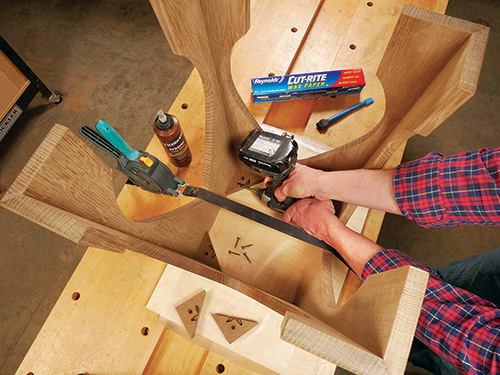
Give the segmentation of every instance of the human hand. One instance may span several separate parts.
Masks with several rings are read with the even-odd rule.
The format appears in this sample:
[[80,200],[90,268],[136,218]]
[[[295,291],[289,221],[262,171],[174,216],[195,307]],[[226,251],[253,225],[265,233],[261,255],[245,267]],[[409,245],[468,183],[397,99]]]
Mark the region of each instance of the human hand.
[[335,225],[341,224],[335,213],[335,209],[331,200],[319,200],[312,198],[306,198],[298,201],[291,205],[284,213],[281,219],[286,222],[291,223],[303,229],[308,233],[313,236],[328,243],[331,241],[332,229]]
[[296,202],[289,207],[282,216],[282,220],[293,224],[303,229],[308,233],[323,241],[333,247],[351,267],[358,276],[362,275],[364,266],[374,255],[384,249],[379,245],[358,233],[350,229],[341,222],[335,214],[335,210],[331,200],[319,200],[312,198],[306,198]]
[[285,180],[281,186],[275,190],[275,196],[279,201],[283,201],[288,196],[295,198],[304,198],[313,197],[320,200],[328,199],[328,197],[323,196],[318,186],[318,179],[325,172],[297,163],[289,178]]

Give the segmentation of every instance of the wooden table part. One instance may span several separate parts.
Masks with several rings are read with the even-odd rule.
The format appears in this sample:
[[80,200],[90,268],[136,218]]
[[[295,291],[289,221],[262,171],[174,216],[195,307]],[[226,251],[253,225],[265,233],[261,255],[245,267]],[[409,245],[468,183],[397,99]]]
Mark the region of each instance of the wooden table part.
[[[399,106],[407,104],[402,102],[392,111],[386,111],[385,94],[377,75],[379,64],[389,59],[387,70],[392,72],[390,64],[392,56],[384,60],[383,55],[392,31],[399,26],[397,17],[382,17],[386,14],[394,15],[403,10],[403,2],[389,1],[373,6],[361,2],[342,5],[351,16],[350,22],[335,22],[338,17],[338,2],[310,2],[308,6],[315,11],[304,12],[302,7],[302,18],[291,18],[299,27],[291,27],[297,33],[290,32],[280,23],[271,25],[268,21],[268,13],[264,13],[258,2],[253,3],[256,15],[251,31],[238,42],[234,50],[232,65],[236,86],[243,99],[256,118],[262,118],[262,112],[268,110],[264,121],[281,127],[303,132],[311,139],[319,140],[333,147],[327,160],[312,157],[315,163],[340,165],[344,168],[350,165],[359,167],[365,163],[368,153],[362,149],[375,150],[379,141],[391,130],[383,129],[395,119],[394,113],[402,113]],[[328,64],[329,68],[337,68],[363,63],[369,84],[360,98],[354,95],[335,98],[325,98],[308,101],[274,102],[271,106],[251,103],[248,81],[256,69],[278,72],[321,70]],[[375,104],[352,115],[322,134],[315,129],[315,122],[329,113],[341,110],[368,96],[375,96]],[[310,40],[322,40],[318,31],[326,29],[332,22],[346,27],[344,31],[336,30],[343,38],[335,39],[341,46],[322,48],[323,56],[311,60],[297,59],[299,55],[306,56],[319,47]],[[261,54],[262,47],[249,57],[251,42],[255,40],[260,41],[259,46],[272,46],[280,51],[284,49],[289,53],[284,56],[280,66],[272,58],[270,64],[248,65],[247,61],[266,61]],[[128,217],[147,218],[150,212],[159,213],[158,206],[165,211],[178,207],[159,203],[161,197],[153,197],[147,202],[148,207],[142,206]],[[378,167],[382,167],[391,153],[412,133],[412,129],[403,129],[387,147],[376,160]],[[273,288],[265,290],[289,300],[297,289],[292,286],[281,293]],[[239,267],[227,266],[225,254],[219,253],[224,262],[222,271],[234,275],[241,275]],[[439,11],[443,11],[443,4],[436,2],[415,2],[416,5]],[[370,24],[376,31],[360,38],[362,25]],[[157,141],[153,140],[148,150],[152,153],[163,153]],[[395,84],[391,84],[390,98],[402,97]],[[471,96],[469,92],[457,90],[459,103]],[[217,220],[229,223],[232,216],[221,212]],[[173,107],[178,108],[189,102],[189,94]],[[287,31],[283,42],[268,35],[284,34],[283,30]],[[272,11],[276,13],[281,9],[278,2],[274,2]],[[309,258],[308,254],[298,251],[299,258]],[[299,48],[299,53],[290,53],[291,46]],[[128,198],[122,199],[127,202],[122,209],[129,211]],[[196,119],[191,116],[187,119],[201,124],[201,119]],[[306,28],[304,22],[313,19],[313,23]],[[145,193],[136,191],[137,196],[144,197]],[[281,267],[282,274],[287,274],[286,267]],[[414,97],[420,95],[421,91],[411,93]],[[253,282],[252,275],[243,280]],[[393,81],[401,82],[400,74]],[[451,27],[450,38],[456,34]],[[423,19],[413,23],[426,22],[424,14]],[[268,284],[263,279],[259,286]],[[144,203],[144,199],[135,199],[139,202]],[[300,273],[296,285],[301,281]],[[436,57],[431,53],[428,59]],[[444,27],[437,24],[436,29]],[[439,89],[435,95],[441,95]],[[419,124],[414,120],[410,124]],[[300,118],[308,119],[305,123]],[[222,214],[228,219],[221,219]],[[439,47],[434,50],[445,50]],[[345,149],[346,155],[341,154]]]
[[[70,373],[138,373],[129,369],[144,369],[144,373],[174,373],[172,369],[177,365],[177,372],[214,374],[230,368],[245,374],[251,373],[230,363],[215,355],[199,348],[169,332],[162,329],[157,322],[153,322],[147,315],[128,313],[132,297],[137,308],[144,305],[136,301],[143,301],[150,293],[165,266],[162,262],[133,253],[113,254],[90,248],[61,297],[19,370],[17,374],[34,373],[50,373],[63,368]],[[204,122],[203,97],[199,79],[195,71],[186,84],[171,110],[176,116],[181,110],[181,123],[197,124],[189,128],[188,139],[193,149],[203,149],[203,142],[200,137]],[[146,218],[162,213],[156,208],[161,205],[160,197],[148,196],[126,188],[118,199],[122,209],[130,219]],[[377,8],[378,2],[373,8],[365,2],[346,2],[351,8],[339,17],[340,21],[336,25],[347,27],[353,21],[361,27],[367,19],[367,11],[376,10],[375,15],[368,18],[376,24],[383,22],[387,9],[394,9],[395,0],[384,3],[387,7]],[[309,41],[321,45],[321,29],[309,27],[302,34],[302,26],[294,32],[291,27],[291,41],[307,50]],[[314,11],[303,13],[305,18],[316,20],[313,24],[323,28],[330,25],[320,10],[334,10],[339,8],[335,1],[314,2]],[[51,361],[41,360],[46,357],[45,349],[50,342],[60,346],[67,342],[73,343],[67,349],[84,346],[89,354],[79,361],[80,350],[69,353],[63,350]],[[248,94],[243,96],[256,120],[278,118],[279,108],[268,113],[270,105],[256,106],[248,103]],[[381,214],[369,212],[368,217],[371,226],[365,226],[364,231],[375,238],[382,220]],[[307,55],[294,53],[291,60],[281,66],[285,73],[294,67],[307,66]],[[199,168],[202,163],[189,169],[176,171],[187,180],[200,182],[204,179]],[[445,9],[446,1],[414,1],[414,5],[427,7],[442,13]],[[89,346],[89,340],[103,342],[120,342],[120,353],[103,349],[103,345]],[[153,139],[147,151],[161,158],[163,151],[157,140]],[[331,49],[341,58],[347,57],[345,47],[352,49],[350,44]],[[391,21],[381,32],[385,36],[390,35],[397,19],[392,15]],[[79,325],[86,336],[75,341],[73,327]],[[111,329],[102,332],[105,339],[95,336],[98,327],[105,324]],[[145,339],[140,346],[133,329],[140,325],[139,333]],[[108,310],[113,313],[101,315],[102,320],[92,321],[88,318]],[[99,282],[105,280],[111,286],[102,293],[99,289]],[[99,269],[99,278],[88,280],[88,274]],[[265,11],[261,2],[255,1],[253,5],[255,10]],[[356,46],[356,51],[363,51],[363,37],[364,33]],[[144,283],[144,288],[137,288],[134,283],[128,281],[128,274],[131,280]],[[304,103],[305,113],[314,107],[318,104]],[[88,294],[94,297],[86,305],[82,297]],[[355,28],[350,28],[353,37],[360,37],[361,31],[354,32]],[[80,290],[85,290],[87,284],[87,293],[74,294]],[[241,63],[242,72],[249,65]],[[131,358],[130,362],[125,363],[121,358]],[[235,80],[238,89],[244,85]],[[67,304],[69,294],[73,304]],[[143,207],[147,207],[147,214],[142,213]],[[303,39],[292,40],[301,34]],[[322,54],[321,50],[315,52],[317,57]],[[126,320],[118,319],[112,320],[117,315]],[[124,278],[115,277],[123,272]],[[238,51],[239,43],[235,49],[235,57]],[[257,63],[263,61],[256,57]],[[233,71],[233,75],[240,76]]]

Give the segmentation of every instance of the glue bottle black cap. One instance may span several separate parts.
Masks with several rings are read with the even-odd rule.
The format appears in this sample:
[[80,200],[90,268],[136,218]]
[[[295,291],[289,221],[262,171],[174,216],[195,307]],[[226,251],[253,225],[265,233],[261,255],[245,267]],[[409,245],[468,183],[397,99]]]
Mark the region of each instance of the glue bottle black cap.
[[156,120],[156,125],[159,130],[167,130],[173,127],[174,123],[174,120],[171,115],[167,114],[165,114],[161,109],[158,113],[158,116]]

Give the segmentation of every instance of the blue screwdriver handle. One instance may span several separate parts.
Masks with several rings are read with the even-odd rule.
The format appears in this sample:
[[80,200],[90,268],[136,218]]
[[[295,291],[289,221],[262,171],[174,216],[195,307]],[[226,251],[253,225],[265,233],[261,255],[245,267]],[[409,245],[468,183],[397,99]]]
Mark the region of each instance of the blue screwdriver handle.
[[97,122],[96,127],[99,132],[114,146],[120,151],[124,154],[127,159],[132,160],[139,158],[140,152],[130,147],[120,135],[108,124],[105,121],[101,120]]
[[335,121],[353,111],[365,105],[370,104],[373,102],[373,98],[368,98],[361,102],[348,109],[343,111],[328,118],[328,122],[330,123]]
[[334,115],[330,117],[325,121],[326,120],[320,120],[317,125],[317,129],[321,130],[325,128],[335,121],[339,119],[353,111],[363,106],[370,104],[374,102],[374,99],[370,97],[355,105],[348,109]]

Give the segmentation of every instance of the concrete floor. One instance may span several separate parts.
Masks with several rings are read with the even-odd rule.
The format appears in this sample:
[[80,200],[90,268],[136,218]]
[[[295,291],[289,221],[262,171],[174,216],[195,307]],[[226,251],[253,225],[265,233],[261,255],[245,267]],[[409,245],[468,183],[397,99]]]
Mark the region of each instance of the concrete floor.
[[[28,0],[24,1],[0,0],[0,33],[49,87],[65,92],[63,103],[57,105],[47,104],[42,98],[36,98],[0,145],[0,196],[6,191],[54,123],[60,123],[76,132],[81,124],[93,125],[99,119],[105,119],[139,149],[144,148],[152,137],[151,123],[158,109],[169,108],[192,69],[188,61],[171,53],[149,4],[146,0],[94,1],[77,2]],[[85,248],[64,239],[2,208],[0,212],[0,348],[0,375],[9,375],[15,372],[84,252]],[[481,147],[497,147],[500,143],[498,104],[500,100],[499,82],[500,40],[500,3],[496,0],[450,0],[447,14],[467,20],[488,22],[492,29],[478,90],[475,96],[428,138],[413,138],[408,144],[404,159],[409,160],[420,157],[433,150],[446,155]],[[458,259],[485,251],[500,245],[500,233],[497,228],[470,227],[424,230],[400,217],[387,215],[379,241],[382,246],[401,249],[431,267],[437,267]],[[117,178],[115,187],[118,192],[125,180]],[[408,373],[426,373],[410,367]]]

